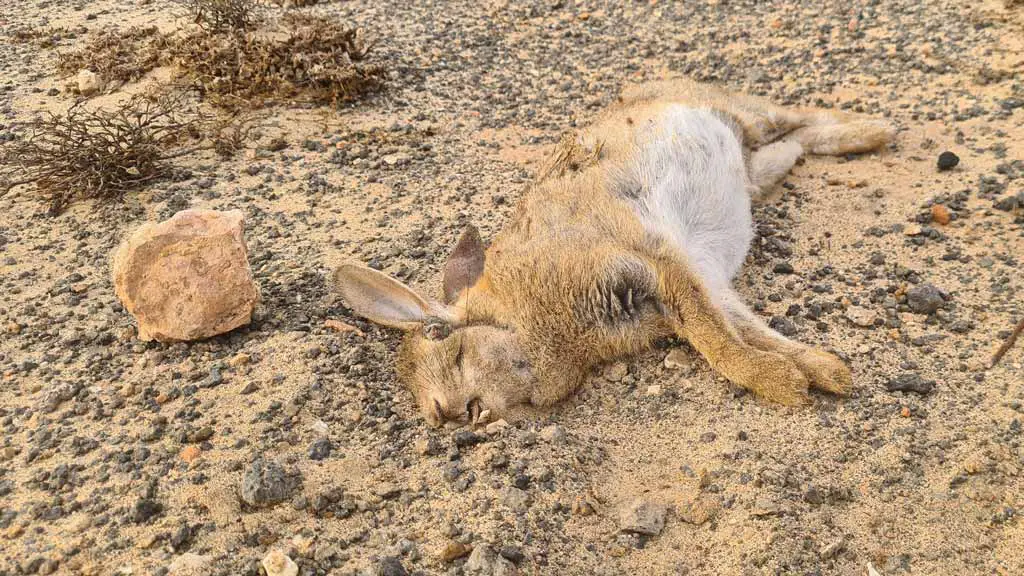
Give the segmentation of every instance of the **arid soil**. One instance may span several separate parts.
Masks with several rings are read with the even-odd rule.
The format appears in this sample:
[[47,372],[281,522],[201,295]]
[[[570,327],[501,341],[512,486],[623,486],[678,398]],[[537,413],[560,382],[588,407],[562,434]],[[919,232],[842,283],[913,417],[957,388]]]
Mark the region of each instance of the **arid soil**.
[[[388,71],[385,91],[338,107],[286,103],[266,109],[267,125],[239,158],[225,162],[204,151],[179,159],[180,175],[115,202],[81,202],[55,217],[28,185],[0,197],[0,574],[262,574],[261,559],[274,549],[287,553],[305,574],[833,574],[1024,575],[1024,344],[1018,343],[994,369],[988,361],[1024,312],[1024,7],[987,0],[629,2],[554,1],[470,2],[351,0],[300,8],[362,26]],[[435,294],[439,270],[464,225],[476,223],[486,239],[502,227],[549,146],[613,99],[624,83],[686,74],[790,105],[822,106],[888,119],[901,129],[894,147],[857,158],[807,158],[755,213],[758,234],[738,286],[746,299],[781,332],[839,353],[853,368],[856,389],[849,399],[816,394],[808,408],[769,405],[717,378],[684,342],[666,342],[656,351],[606,368],[563,405],[492,429],[430,429],[393,373],[398,334],[355,317],[329,288],[330,270],[347,259],[370,264]],[[262,302],[252,326],[207,341],[169,345],[138,342],[132,320],[113,295],[109,258],[120,241],[139,224],[188,208],[240,209]],[[24,122],[42,111],[63,111],[76,99],[57,72],[58,53],[73,51],[101,30],[136,24],[172,29],[181,10],[167,0],[4,0],[0,13],[0,142],[25,137]],[[668,511],[657,535],[623,532],[620,511],[638,498]],[[168,75],[162,69],[87,104],[102,107]],[[953,170],[938,171],[937,157],[948,149],[961,159]],[[24,29],[45,31],[39,39],[18,38]]]

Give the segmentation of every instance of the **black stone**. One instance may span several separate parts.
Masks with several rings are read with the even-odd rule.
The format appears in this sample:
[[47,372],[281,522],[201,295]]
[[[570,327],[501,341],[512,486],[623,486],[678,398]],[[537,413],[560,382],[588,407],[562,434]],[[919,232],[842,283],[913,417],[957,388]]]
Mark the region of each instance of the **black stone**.
[[387,557],[380,560],[377,566],[376,573],[380,576],[407,576],[408,572],[397,557]]
[[907,293],[907,303],[909,307],[913,312],[923,314],[932,314],[944,306],[944,300],[941,291],[933,285],[929,284],[921,284],[910,289]]
[[938,171],[945,171],[950,170],[958,165],[960,159],[955,153],[948,151],[944,151],[939,156],[937,162]]
[[781,261],[775,264],[773,268],[773,272],[780,274],[793,274],[794,270],[793,266],[789,262]]
[[500,552],[499,552],[501,556],[515,564],[519,564],[524,558],[524,554],[518,547],[511,545],[506,545],[501,547]]
[[243,476],[240,493],[242,500],[251,506],[270,506],[289,499],[296,483],[290,479],[280,465],[272,461],[256,460],[250,466]]
[[824,494],[815,485],[808,485],[804,493],[804,500],[811,504],[819,505],[823,503],[825,499]]
[[155,500],[145,498],[137,501],[133,507],[132,514],[132,520],[137,524],[141,524],[146,522],[163,512],[163,505]]
[[453,440],[456,446],[461,447],[473,446],[485,440],[486,438],[471,431],[463,430],[456,432],[453,436]]
[[888,381],[885,386],[888,391],[912,392],[924,395],[930,393],[935,385],[935,381],[931,380],[926,380],[916,373],[904,373]]
[[1007,196],[993,202],[993,207],[1002,211],[1011,212],[1020,208],[1024,207],[1024,192],[1020,192],[1015,196]]
[[175,551],[182,551],[187,549],[191,543],[194,535],[193,529],[187,524],[182,524],[180,528],[171,537],[170,542]]
[[313,442],[310,446],[308,453],[310,459],[315,460],[323,460],[330,456],[332,446],[331,441],[327,438],[320,438]]
[[784,336],[794,336],[797,332],[796,325],[790,320],[784,317],[778,316],[773,316],[769,322],[771,328]]

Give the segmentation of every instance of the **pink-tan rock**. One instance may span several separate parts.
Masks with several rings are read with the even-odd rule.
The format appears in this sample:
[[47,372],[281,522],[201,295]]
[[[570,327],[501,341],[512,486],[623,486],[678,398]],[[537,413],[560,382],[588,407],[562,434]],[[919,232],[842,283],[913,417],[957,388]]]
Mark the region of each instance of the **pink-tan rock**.
[[247,251],[243,235],[243,216],[241,210],[223,211],[189,209],[179,212],[164,222],[143,224],[116,251],[113,261],[113,278],[116,294],[124,306],[136,318],[140,340],[184,341],[208,338],[248,324],[260,298],[247,259]]

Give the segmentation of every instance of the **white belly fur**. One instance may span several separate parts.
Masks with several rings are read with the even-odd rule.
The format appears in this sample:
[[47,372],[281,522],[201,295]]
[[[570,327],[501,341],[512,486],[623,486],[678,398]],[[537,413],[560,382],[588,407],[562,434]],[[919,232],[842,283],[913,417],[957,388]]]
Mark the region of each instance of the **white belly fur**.
[[666,238],[682,251],[701,275],[709,289],[727,286],[741,267],[753,236],[747,175],[741,145],[735,133],[717,116],[708,110],[676,106],[670,108],[638,136],[633,177],[643,191],[635,201],[637,216],[650,232]]

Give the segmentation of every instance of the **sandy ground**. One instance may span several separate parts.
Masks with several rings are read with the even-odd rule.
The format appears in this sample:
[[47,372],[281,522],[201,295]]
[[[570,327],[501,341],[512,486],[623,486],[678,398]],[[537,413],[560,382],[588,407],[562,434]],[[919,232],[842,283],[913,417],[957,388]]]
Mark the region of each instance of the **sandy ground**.
[[[868,574],[1001,574],[1024,574],[1022,408],[1024,400],[1024,345],[989,370],[988,359],[1024,312],[1024,212],[994,207],[1024,189],[1024,12],[993,2],[914,0],[854,3],[648,2],[617,6],[594,2],[375,2],[355,0],[306,8],[355,22],[379,39],[376,51],[391,71],[386,92],[338,109],[285,105],[270,109],[270,123],[245,156],[227,163],[201,153],[181,160],[190,177],[154,186],[117,204],[81,203],[53,218],[27,187],[0,198],[0,574],[260,574],[259,561],[273,548],[288,552],[306,574],[471,574],[455,550],[487,546],[507,560],[482,562],[482,573],[563,574]],[[569,402],[494,432],[428,428],[393,374],[397,335],[353,316],[327,285],[328,272],[344,259],[371,262],[429,292],[438,290],[437,272],[465,224],[476,223],[488,238],[501,228],[549,145],[612,99],[623,83],[680,73],[795,105],[817,105],[888,118],[901,129],[895,147],[858,158],[807,158],[755,213],[759,233],[738,284],[748,303],[794,338],[838,351],[854,370],[856,392],[846,400],[817,394],[810,408],[788,409],[766,404],[722,382],[685,344],[674,342],[596,376]],[[131,318],[113,296],[108,261],[114,246],[137,225],[189,207],[244,210],[250,257],[264,299],[253,325],[210,341],[170,345],[138,342]],[[74,49],[98,30],[130,23],[175,27],[174,5],[162,0],[6,1],[0,17],[0,141],[24,136],[20,123],[43,110],[63,110],[74,100],[55,73],[56,54]],[[250,510],[238,497],[243,478],[255,460],[278,463],[291,480],[288,498],[278,505]],[[637,496],[669,506],[664,530],[651,537],[620,532],[618,510]],[[943,306],[932,315],[912,312],[905,293],[926,284],[943,292]],[[898,376],[936,382],[927,394],[886,390]],[[24,27],[54,28],[51,46],[13,40]],[[962,159],[953,171],[937,172],[936,157],[948,149]],[[954,219],[946,226],[930,221],[931,204],[947,206]],[[279,153],[255,150],[277,136],[290,144]],[[128,86],[89,104],[100,106],[140,87]],[[324,325],[331,318],[360,329],[342,334]]]

